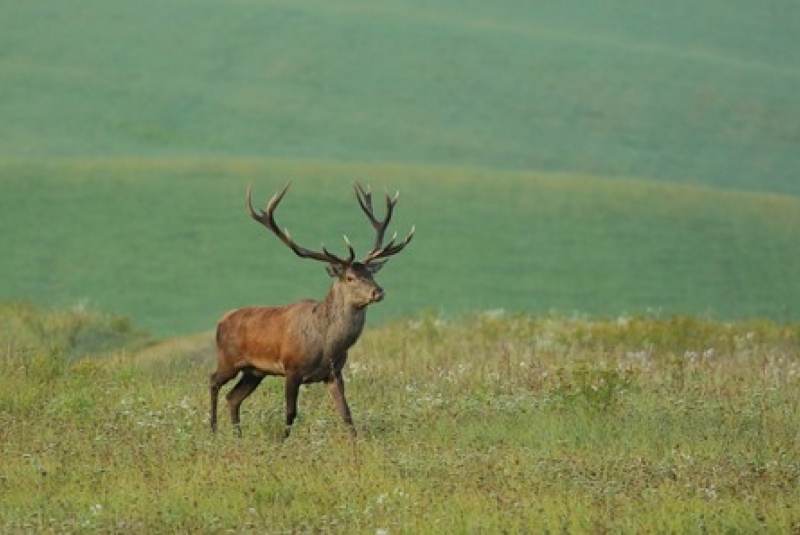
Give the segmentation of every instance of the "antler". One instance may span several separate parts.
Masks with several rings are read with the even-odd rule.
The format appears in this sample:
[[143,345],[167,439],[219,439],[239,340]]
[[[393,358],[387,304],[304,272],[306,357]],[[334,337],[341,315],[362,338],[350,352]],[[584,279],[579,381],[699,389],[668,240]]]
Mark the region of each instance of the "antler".
[[349,255],[347,259],[343,259],[329,252],[323,245],[322,252],[313,251],[305,248],[299,245],[292,240],[287,229],[281,230],[276,223],[274,217],[274,211],[285,195],[291,183],[290,181],[281,191],[273,195],[269,202],[265,211],[256,212],[252,206],[251,197],[251,186],[248,186],[247,193],[247,206],[249,213],[252,218],[266,227],[270,230],[299,257],[304,258],[309,258],[325,262],[330,264],[349,265],[353,262],[355,255],[353,247],[345,234],[344,239],[349,251]]
[[360,184],[356,182],[354,187],[359,204],[375,229],[377,234],[375,244],[373,248],[363,259],[361,263],[368,264],[377,260],[387,258],[400,252],[412,239],[416,228],[413,225],[409,233],[402,242],[395,244],[397,237],[396,231],[389,242],[384,247],[383,243],[384,235],[393,214],[394,207],[399,198],[399,191],[392,197],[386,194],[386,216],[382,221],[378,220],[375,215],[372,204],[371,192],[369,188],[364,189]]

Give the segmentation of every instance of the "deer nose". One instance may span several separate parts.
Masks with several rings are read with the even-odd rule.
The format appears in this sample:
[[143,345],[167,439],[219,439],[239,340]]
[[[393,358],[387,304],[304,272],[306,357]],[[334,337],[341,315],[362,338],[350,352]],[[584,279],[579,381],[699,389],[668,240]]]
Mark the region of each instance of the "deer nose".
[[376,302],[380,301],[384,298],[385,294],[384,290],[379,287],[377,287],[372,289],[371,296],[373,301]]

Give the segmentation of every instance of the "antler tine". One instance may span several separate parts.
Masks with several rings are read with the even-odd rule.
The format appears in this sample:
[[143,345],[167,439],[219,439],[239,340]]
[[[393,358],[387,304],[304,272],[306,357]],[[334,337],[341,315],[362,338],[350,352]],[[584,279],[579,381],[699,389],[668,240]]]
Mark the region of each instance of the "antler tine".
[[324,254],[328,256],[336,259],[343,264],[347,264],[348,265],[352,263],[355,257],[355,252],[353,247],[346,235],[343,235],[344,240],[348,249],[348,258],[344,260],[339,259],[337,256],[329,252],[326,247],[322,243],[322,250]]
[[383,246],[384,235],[393,215],[394,208],[399,198],[399,191],[392,196],[385,194],[386,210],[386,214],[383,220],[378,220],[376,216],[372,204],[371,191],[368,186],[365,190],[357,181],[355,185],[356,196],[359,204],[377,233],[375,244],[372,250],[364,257],[363,262],[366,264],[380,258],[386,258],[399,252],[409,243],[414,234],[414,227],[410,232],[406,238],[400,244],[394,245],[398,235],[395,233],[387,245]]
[[362,209],[374,227],[377,227],[380,223],[375,219],[372,205],[370,186],[367,186],[366,190],[362,187],[360,183],[356,182],[354,185],[357,200]]
[[303,247],[292,240],[287,229],[281,230],[274,218],[274,213],[277,207],[287,192],[291,182],[288,182],[282,190],[273,195],[269,202],[265,211],[256,212],[252,205],[251,194],[252,187],[248,186],[246,199],[248,212],[252,218],[266,227],[271,231],[298,256],[302,258],[309,258],[333,264],[348,265],[352,263],[355,257],[355,253],[352,246],[345,235],[345,241],[348,247],[349,255],[347,259],[343,259],[335,255],[322,246],[322,252],[314,251]]
[[398,244],[394,245],[397,235],[395,232],[389,243],[385,246],[379,249],[376,249],[367,254],[363,261],[364,264],[368,264],[376,260],[387,258],[396,254],[403,250],[413,238],[415,233],[415,226],[412,226],[411,230],[404,240]]
[[288,190],[288,189],[292,182],[287,182],[283,189],[272,196],[267,206],[267,210],[256,213],[252,205],[251,195],[252,185],[248,185],[246,200],[247,209],[252,218],[266,226],[278,234],[280,234],[280,230],[274,220],[273,213],[276,207],[281,201]]
[[377,234],[373,251],[381,248],[386,228],[387,228],[392,216],[394,205],[398,198],[398,194],[393,198],[386,194],[386,216],[382,221],[378,220],[374,212],[372,204],[371,191],[369,185],[365,190],[357,181],[355,184],[356,196],[359,204],[375,230]]

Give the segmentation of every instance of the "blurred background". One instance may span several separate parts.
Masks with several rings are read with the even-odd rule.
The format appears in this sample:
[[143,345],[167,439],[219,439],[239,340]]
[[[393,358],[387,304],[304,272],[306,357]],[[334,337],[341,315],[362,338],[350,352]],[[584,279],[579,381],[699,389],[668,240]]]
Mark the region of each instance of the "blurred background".
[[163,336],[210,330],[225,310],[249,304],[278,304],[305,297],[322,298],[330,282],[321,264],[299,259],[245,214],[244,191],[252,183],[255,203],[262,205],[290,179],[294,183],[276,216],[300,244],[344,252],[343,233],[351,237],[360,255],[371,246],[372,230],[354,200],[353,181],[371,185],[375,193],[402,191],[393,226],[401,236],[416,224],[416,239],[379,274],[388,298],[370,312],[371,323],[426,313],[454,317],[477,312],[609,316],[688,313],[720,319],[800,320],[800,3],[788,0],[525,1],[292,1],[144,0],[135,3],[45,0],[0,3],[0,302],[23,301],[46,307],[88,306],[129,316],[135,324]]

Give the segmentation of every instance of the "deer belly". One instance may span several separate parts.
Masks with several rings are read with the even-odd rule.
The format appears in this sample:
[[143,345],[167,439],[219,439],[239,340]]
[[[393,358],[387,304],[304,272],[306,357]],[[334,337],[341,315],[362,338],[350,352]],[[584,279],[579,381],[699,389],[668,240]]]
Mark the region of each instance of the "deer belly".
[[326,367],[321,367],[313,370],[303,375],[302,383],[312,383],[324,381],[330,379],[332,375],[332,371],[329,365]]
[[344,358],[338,358],[334,360],[326,356],[322,356],[313,360],[302,371],[303,383],[311,383],[325,381],[332,379],[334,373],[342,368],[346,359],[346,354]]
[[243,360],[236,365],[238,369],[246,370],[253,375],[260,376],[273,375],[277,375],[281,376],[285,375],[285,368],[282,362],[278,361],[260,361],[254,362],[251,360]]

